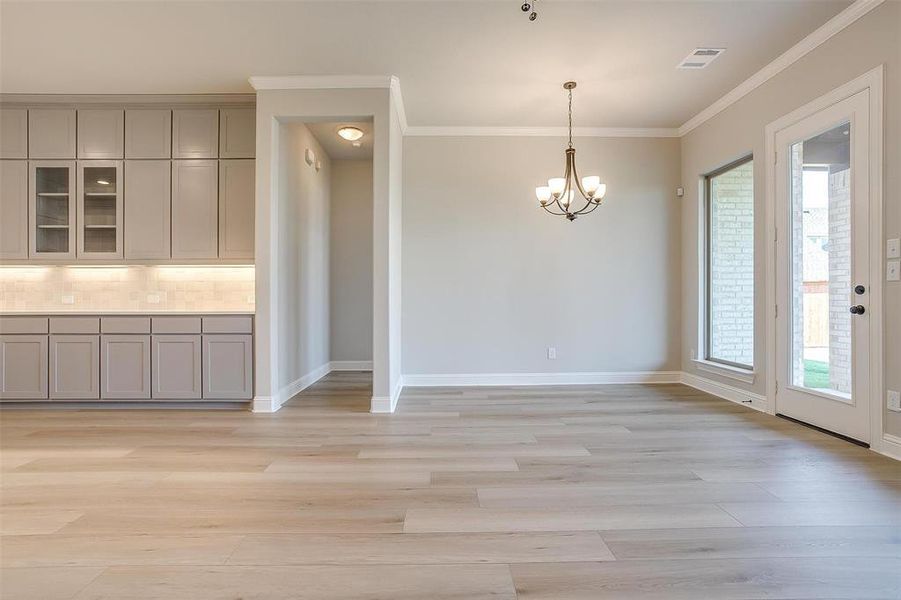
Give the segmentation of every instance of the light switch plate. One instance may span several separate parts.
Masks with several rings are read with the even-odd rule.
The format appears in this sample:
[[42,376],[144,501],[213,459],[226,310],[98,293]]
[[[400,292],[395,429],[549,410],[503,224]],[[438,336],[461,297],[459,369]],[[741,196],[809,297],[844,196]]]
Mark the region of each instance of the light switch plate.
[[891,260],[886,262],[886,281],[897,281],[901,280],[901,261],[895,260]]
[[887,406],[888,410],[895,412],[901,412],[901,392],[896,391],[892,390],[887,390]]
[[67,294],[63,294],[61,298],[61,303],[67,305],[71,305],[75,303],[75,299],[74,295]]
[[892,239],[888,239],[886,245],[886,258],[901,258],[901,241],[897,238]]
[[547,358],[550,360],[555,360],[556,358],[556,348],[552,347],[548,347],[547,350]]
[[676,193],[677,197],[683,197],[684,195],[684,188],[680,187],[679,186],[676,190]]

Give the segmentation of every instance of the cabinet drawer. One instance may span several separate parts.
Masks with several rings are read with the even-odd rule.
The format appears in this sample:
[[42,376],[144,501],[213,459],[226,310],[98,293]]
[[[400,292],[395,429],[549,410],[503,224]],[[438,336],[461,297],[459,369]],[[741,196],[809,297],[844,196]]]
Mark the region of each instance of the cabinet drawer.
[[50,333],[57,334],[98,334],[100,331],[100,321],[99,317],[67,317],[50,317]]
[[16,316],[5,316],[0,318],[0,333],[5,334],[48,334],[48,317]]
[[101,332],[105,334],[149,334],[151,329],[149,316],[127,316],[123,317],[101,317]]
[[252,333],[252,318],[249,316],[204,316],[202,320],[203,333],[223,333],[246,334]]
[[197,334],[201,333],[201,317],[197,316],[184,316],[160,317],[154,316],[151,321],[152,333],[157,334]]

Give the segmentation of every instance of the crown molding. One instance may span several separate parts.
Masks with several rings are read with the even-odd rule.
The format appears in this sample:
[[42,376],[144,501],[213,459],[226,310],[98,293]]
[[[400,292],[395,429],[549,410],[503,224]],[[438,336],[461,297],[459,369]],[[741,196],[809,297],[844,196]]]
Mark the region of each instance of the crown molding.
[[885,0],[856,0],[856,1],[753,75],[686,122],[678,128],[678,136],[683,136],[718,114],[799,60],[831,38],[883,3]]
[[[462,126],[409,126],[406,132],[407,136],[464,137],[480,136],[487,137],[565,137],[569,134],[566,127],[484,127]],[[573,137],[666,138],[680,137],[676,128],[598,128],[586,127],[573,129]]]
[[312,76],[296,75],[289,76],[250,76],[248,81],[255,91],[268,90],[298,90],[321,89],[353,89],[376,88],[390,88],[397,79],[395,76],[380,75],[316,75]]

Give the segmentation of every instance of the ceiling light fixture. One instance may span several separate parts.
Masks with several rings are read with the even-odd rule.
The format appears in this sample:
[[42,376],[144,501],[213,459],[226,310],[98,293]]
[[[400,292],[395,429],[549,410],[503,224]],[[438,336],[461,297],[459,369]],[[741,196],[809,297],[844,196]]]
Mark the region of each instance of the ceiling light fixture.
[[534,21],[538,18],[537,8],[537,4],[539,0],[526,0],[520,7],[523,13],[529,13],[528,16],[529,21]]
[[360,139],[364,136],[364,132],[360,129],[356,127],[351,126],[347,126],[341,128],[337,131],[338,135],[344,139],[352,142]]
[[[549,179],[547,186],[536,187],[535,192],[541,207],[549,213],[558,216],[564,216],[571,221],[575,220],[578,215],[587,214],[595,210],[600,204],[606,193],[606,184],[602,183],[599,176],[588,176],[580,179],[576,170],[575,157],[575,150],[572,139],[572,90],[578,85],[573,80],[563,84],[564,89],[568,91],[569,103],[569,129],[568,145],[565,151],[565,171],[563,177]],[[585,201],[585,205],[578,210],[571,210],[576,188]],[[561,212],[556,212],[547,207],[557,205]]]

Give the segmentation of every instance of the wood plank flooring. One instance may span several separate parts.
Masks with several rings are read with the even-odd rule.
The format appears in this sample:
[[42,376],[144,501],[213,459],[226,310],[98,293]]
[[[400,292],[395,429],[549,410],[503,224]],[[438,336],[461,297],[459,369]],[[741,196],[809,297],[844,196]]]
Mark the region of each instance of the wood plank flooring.
[[901,598],[901,464],[830,437],[675,384],[513,388],[438,388],[405,390],[396,415],[369,415],[370,379],[367,373],[330,374],[272,416],[228,411],[141,410],[3,410],[0,414],[0,597],[11,600],[216,599],[710,599]]

